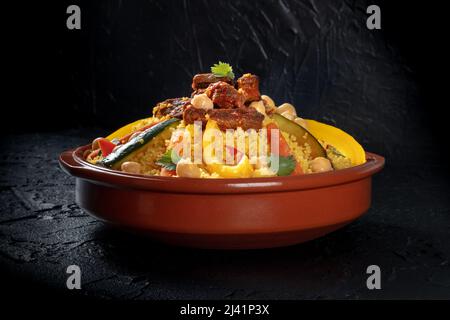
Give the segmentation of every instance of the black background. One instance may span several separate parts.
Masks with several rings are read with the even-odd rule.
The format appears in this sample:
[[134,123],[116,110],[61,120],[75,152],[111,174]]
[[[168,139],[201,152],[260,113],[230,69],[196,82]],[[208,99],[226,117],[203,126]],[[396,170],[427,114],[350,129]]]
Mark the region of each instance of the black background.
[[[272,97],[277,103],[292,102],[301,116],[333,124],[352,134],[366,149],[386,156],[387,166],[383,174],[391,186],[408,184],[409,176],[395,175],[397,169],[409,166],[444,176],[448,175],[447,118],[448,70],[444,8],[432,3],[413,3],[409,1],[229,1],[126,1],[49,1],[8,3],[3,10],[5,66],[6,94],[2,107],[4,131],[10,134],[2,137],[1,146],[11,146],[10,138],[31,133],[44,134],[70,129],[87,131],[84,137],[111,130],[136,119],[148,116],[156,103],[167,98],[188,95],[193,74],[206,71],[218,60],[226,61],[233,65],[237,74],[251,72],[260,76],[262,92]],[[306,244],[298,257],[292,256],[290,249],[272,252],[272,256],[291,265],[300,264],[303,257],[312,257],[325,246],[337,252],[336,265],[341,265],[348,247],[359,241],[361,246],[377,247],[377,242],[387,234],[396,246],[409,236],[408,229],[379,229],[377,223],[356,226],[331,239]],[[411,229],[418,226],[413,217],[419,217],[427,205],[420,201],[421,211],[410,207],[406,191],[386,203],[381,185],[375,187],[375,203],[379,204],[374,220],[384,221],[397,205],[406,211]],[[116,264],[123,265],[121,258],[141,260],[139,241],[107,233],[107,240],[119,246]],[[382,12],[382,30],[367,30],[365,9],[370,4],[379,4]],[[67,30],[65,9],[71,4],[78,4],[82,11],[82,30]],[[224,259],[238,259],[256,268],[267,260],[266,252],[247,257],[247,253],[227,254]],[[420,237],[426,238],[442,230],[435,224],[421,224]],[[194,268],[201,270],[212,257],[195,252]],[[162,248],[152,243],[157,256],[170,262],[179,262]],[[191,251],[176,251],[182,261],[189,260]],[[416,175],[414,181],[432,184],[426,175]],[[406,293],[408,281],[414,276],[412,272],[403,279]],[[214,264],[223,265],[221,258],[213,255]],[[273,272],[281,275],[284,271],[276,265]],[[342,297],[347,290],[328,294]],[[257,278],[262,281],[271,276],[270,272]],[[166,266],[158,264],[155,268],[165,272]],[[228,269],[217,272],[228,278]],[[368,240],[365,232],[377,235]],[[349,253],[349,261],[359,260]],[[152,262],[145,262],[142,267],[153,266]],[[5,278],[13,279],[16,275],[6,274]],[[50,277],[39,282],[51,282]]]
[[[445,30],[441,7],[402,1],[377,1],[382,10],[382,30],[367,30],[366,25],[366,7],[373,2],[361,1],[178,1],[63,1],[28,4],[8,11],[15,20],[9,20],[8,50],[12,55],[14,95],[8,110],[13,110],[13,118],[21,118],[20,125],[13,122],[10,131],[45,131],[77,126],[99,126],[111,129],[135,119],[148,116],[156,103],[167,98],[188,95],[193,74],[207,71],[218,59],[231,63],[238,74],[250,72],[260,75],[262,91],[278,103],[293,102],[301,116],[335,124],[352,134],[369,150],[385,155],[388,161],[439,162],[447,150],[438,146],[445,145],[445,113],[446,67]],[[67,30],[65,9],[70,4],[78,4],[82,9],[82,30]]]

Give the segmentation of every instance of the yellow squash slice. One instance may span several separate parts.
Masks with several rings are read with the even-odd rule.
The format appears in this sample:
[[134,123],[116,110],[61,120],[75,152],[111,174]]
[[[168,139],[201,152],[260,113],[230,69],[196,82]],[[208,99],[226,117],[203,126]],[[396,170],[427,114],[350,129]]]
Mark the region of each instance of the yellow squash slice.
[[250,163],[248,158],[245,154],[237,165],[227,165],[219,163],[211,163],[207,165],[208,170],[213,173],[215,173],[224,178],[247,178],[253,176],[253,167]]
[[[214,131],[221,133],[217,124],[215,120],[208,120],[203,137],[203,156],[205,160],[207,158],[211,161],[207,161],[207,169],[212,173],[214,173],[224,178],[245,178],[253,176],[253,167],[245,154],[239,162],[235,165],[227,165],[222,162],[218,160],[214,160],[213,150],[211,150],[213,140],[220,137],[215,137]],[[223,139],[222,141],[219,148],[223,148]],[[220,138],[225,139],[221,135]]]
[[133,129],[134,128],[140,124],[141,123],[151,118],[147,118],[145,119],[141,119],[126,125],[117,130],[105,138],[108,139],[110,141],[117,138],[118,139],[119,139],[131,133]]
[[327,144],[331,145],[337,149],[342,154],[350,159],[353,165],[359,165],[365,163],[366,159],[364,150],[360,144],[350,135],[343,131],[333,126],[322,123],[312,120],[306,120],[308,129],[313,136],[316,137],[319,141],[323,141]]

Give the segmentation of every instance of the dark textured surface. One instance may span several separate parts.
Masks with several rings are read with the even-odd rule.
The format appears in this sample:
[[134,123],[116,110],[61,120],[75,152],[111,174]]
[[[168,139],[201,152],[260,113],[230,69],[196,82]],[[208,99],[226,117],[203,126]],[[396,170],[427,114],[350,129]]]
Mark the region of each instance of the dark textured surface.
[[[367,30],[366,25],[366,8],[372,1],[287,0],[237,1],[177,0],[121,1],[117,0],[95,1],[82,0],[40,4],[36,10],[47,18],[39,21],[41,28],[35,36],[28,27],[23,38],[24,52],[34,52],[17,65],[24,69],[20,84],[27,83],[27,95],[17,94],[21,106],[28,97],[28,127],[38,131],[71,126],[92,125],[112,128],[149,114],[156,103],[165,99],[190,94],[191,79],[195,73],[208,71],[209,67],[220,59],[235,66],[236,73],[251,72],[260,76],[262,92],[272,96],[277,103],[292,102],[300,115],[336,124],[353,135],[369,149],[392,159],[416,158],[416,163],[432,155],[439,155],[443,152],[430,147],[433,140],[441,141],[441,135],[431,135],[440,128],[432,125],[441,118],[432,116],[440,105],[432,100],[443,86],[434,81],[433,71],[440,72],[443,66],[438,59],[446,54],[438,47],[438,28],[434,26],[440,19],[434,17],[440,10],[434,7],[378,1],[382,9],[382,30]],[[73,3],[78,4],[82,11],[82,26],[80,31],[69,31],[65,26],[66,6]],[[24,67],[29,61],[32,65],[32,72]]]
[[[13,273],[16,281],[33,282],[41,295],[45,292],[65,292],[66,267],[74,263],[82,268],[82,296],[128,299],[242,299],[391,298],[450,298],[450,243],[448,239],[450,232],[449,182],[438,167],[402,166],[391,164],[380,174],[375,177],[373,207],[361,219],[345,228],[321,239],[293,247],[254,251],[207,251],[170,247],[108,227],[84,213],[74,202],[74,179],[67,177],[57,165],[57,154],[67,148],[85,143],[98,134],[98,129],[87,132],[70,130],[53,134],[25,134],[6,137],[0,162],[0,263],[8,274]],[[365,287],[367,265],[378,264],[382,272],[382,290],[369,292]]]

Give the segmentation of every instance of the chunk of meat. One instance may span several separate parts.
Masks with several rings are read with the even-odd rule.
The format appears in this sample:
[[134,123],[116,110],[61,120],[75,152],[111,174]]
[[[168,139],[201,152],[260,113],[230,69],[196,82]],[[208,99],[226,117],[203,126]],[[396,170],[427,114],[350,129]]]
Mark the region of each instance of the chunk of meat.
[[207,121],[207,111],[204,109],[200,109],[196,108],[191,105],[189,105],[184,111],[183,115],[183,119],[186,124],[192,124],[196,121],[201,121],[204,127]]
[[218,77],[216,76],[212,73],[207,73],[203,74],[198,74],[193,77],[192,88],[195,92],[196,91],[200,89],[205,89],[212,83],[218,82],[221,81],[225,82],[231,85],[234,85],[233,81],[231,78],[227,77]]
[[186,124],[191,124],[197,121],[201,121],[204,128],[207,121],[211,119],[216,121],[220,129],[224,131],[227,129],[236,129],[240,126],[243,130],[252,129],[261,129],[264,116],[253,108],[225,109],[215,109],[207,110],[194,108],[193,106],[189,106],[184,110],[183,118]]
[[245,103],[255,101],[257,101],[261,99],[261,97],[259,89],[259,79],[256,75],[248,74],[245,74],[237,80],[238,90],[245,98]]
[[168,116],[181,119],[183,115],[184,110],[189,103],[191,99],[186,97],[176,98],[168,99],[164,101],[157,104],[153,109],[153,116],[160,118],[168,115]]
[[244,99],[243,95],[238,92],[233,86],[225,82],[221,81],[209,85],[205,92],[205,93],[213,102],[218,108],[227,109],[240,108],[244,106]]
[[206,89],[198,89],[194,91],[193,91],[191,95],[191,98],[198,94],[200,94],[205,93]]
[[208,111],[209,118],[216,121],[218,125],[221,130],[231,129],[235,129],[240,127],[244,130],[251,129],[261,129],[264,116],[253,108],[240,108],[238,109],[213,109]]

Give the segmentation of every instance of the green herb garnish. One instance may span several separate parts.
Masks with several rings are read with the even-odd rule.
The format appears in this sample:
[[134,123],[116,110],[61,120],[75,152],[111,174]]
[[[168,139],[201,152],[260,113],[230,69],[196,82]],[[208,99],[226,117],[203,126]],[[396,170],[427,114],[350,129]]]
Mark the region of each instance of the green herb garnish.
[[279,168],[277,172],[278,177],[279,176],[289,176],[295,169],[296,165],[296,161],[294,157],[292,156],[286,156],[288,157],[283,156],[279,156]]
[[219,63],[218,64],[214,64],[211,68],[211,72],[217,77],[228,77],[232,79],[234,79],[234,76],[233,69],[230,64],[219,61]]
[[180,159],[179,155],[175,152],[173,153],[174,157],[173,161],[172,158],[172,149],[170,149],[166,151],[166,152],[162,157],[155,162],[157,165],[161,166],[167,170],[171,171],[176,170],[176,165]]

